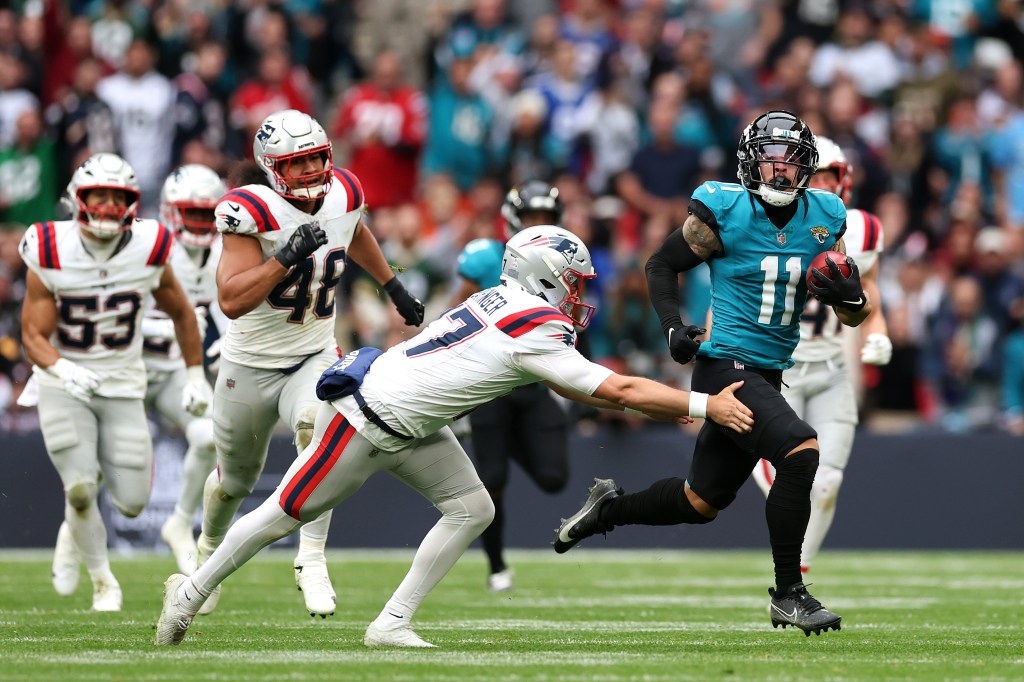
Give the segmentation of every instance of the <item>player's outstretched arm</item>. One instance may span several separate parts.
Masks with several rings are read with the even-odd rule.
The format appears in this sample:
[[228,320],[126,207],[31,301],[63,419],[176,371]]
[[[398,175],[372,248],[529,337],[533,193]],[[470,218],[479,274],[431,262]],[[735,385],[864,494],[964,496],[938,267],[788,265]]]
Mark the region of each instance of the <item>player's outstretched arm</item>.
[[393,272],[381,250],[380,245],[372,233],[361,220],[356,229],[348,252],[350,257],[372,276],[383,288],[408,326],[418,327],[424,322],[424,305],[408,292]]
[[50,339],[57,329],[58,311],[55,299],[36,273],[29,269],[26,279],[27,289],[22,310],[22,340],[26,355],[31,362],[44,369],[54,365],[60,358],[59,353],[51,343]]
[[166,265],[161,276],[158,288],[153,291],[154,298],[159,306],[168,316],[174,324],[175,333],[186,366],[202,366],[202,342],[199,332],[199,326],[195,310],[174,274],[171,265]]
[[870,313],[860,326],[861,336],[863,343],[861,349],[861,361],[866,364],[877,365],[886,365],[891,361],[893,346],[888,334],[887,324],[881,308],[880,292],[877,281],[877,276],[879,267],[877,259],[870,269],[862,274],[862,282],[866,297],[872,302]]

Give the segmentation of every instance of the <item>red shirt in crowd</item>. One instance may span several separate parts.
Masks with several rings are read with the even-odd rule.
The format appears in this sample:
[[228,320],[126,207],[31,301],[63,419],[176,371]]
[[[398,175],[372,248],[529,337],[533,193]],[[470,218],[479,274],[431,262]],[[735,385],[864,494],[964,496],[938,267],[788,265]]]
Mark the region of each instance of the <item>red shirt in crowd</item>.
[[370,208],[391,207],[414,201],[420,153],[426,137],[428,107],[426,97],[419,91],[410,87],[402,87],[392,90],[383,90],[370,82],[351,88],[343,101],[336,124],[335,137],[349,141],[352,151],[347,167],[360,178]]

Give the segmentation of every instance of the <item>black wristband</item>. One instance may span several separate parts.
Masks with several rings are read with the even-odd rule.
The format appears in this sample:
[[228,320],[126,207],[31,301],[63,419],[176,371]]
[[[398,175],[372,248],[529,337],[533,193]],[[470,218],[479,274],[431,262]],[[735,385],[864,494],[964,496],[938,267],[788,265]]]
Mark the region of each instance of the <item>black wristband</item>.
[[396,274],[393,278],[383,285],[383,289],[390,295],[394,293],[397,290],[404,288]]

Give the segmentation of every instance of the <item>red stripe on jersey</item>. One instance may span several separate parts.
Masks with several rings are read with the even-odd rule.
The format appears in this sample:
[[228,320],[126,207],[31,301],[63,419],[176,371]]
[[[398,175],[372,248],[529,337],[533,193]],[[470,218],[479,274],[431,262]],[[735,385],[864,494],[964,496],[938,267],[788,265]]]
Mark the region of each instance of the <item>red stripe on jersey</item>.
[[361,207],[365,201],[361,184],[356,175],[349,170],[337,167],[334,167],[334,175],[345,187],[348,198],[346,212],[351,212]]
[[151,252],[147,261],[147,265],[152,266],[164,266],[170,254],[173,237],[169,229],[162,224],[158,223],[158,234]]
[[285,513],[300,521],[301,506],[330,470],[356,431],[339,412],[328,426],[319,445],[314,453],[286,485],[279,498],[279,504]]
[[512,314],[498,321],[496,325],[499,330],[514,338],[521,336],[547,322],[560,322],[572,325],[572,321],[566,316],[560,312],[549,308],[535,308]]
[[60,269],[61,267],[56,242],[57,242],[54,224],[50,222],[36,224],[39,255],[39,261],[44,268],[51,269]]
[[256,223],[259,232],[275,231],[280,230],[280,225],[265,201],[252,191],[241,188],[230,191],[221,201],[231,201],[245,206]]
[[769,487],[773,485],[774,481],[773,471],[771,463],[764,459],[759,460],[759,464],[762,468],[762,472]]
[[866,253],[876,250],[881,235],[882,227],[880,220],[873,214],[865,211],[863,214],[866,220],[865,238],[863,251]]

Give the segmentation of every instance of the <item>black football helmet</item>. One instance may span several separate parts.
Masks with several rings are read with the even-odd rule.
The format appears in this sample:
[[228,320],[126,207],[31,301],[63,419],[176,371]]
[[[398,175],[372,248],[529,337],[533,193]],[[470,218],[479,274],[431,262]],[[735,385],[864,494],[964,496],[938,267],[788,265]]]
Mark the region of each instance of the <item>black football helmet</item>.
[[[544,224],[560,226],[563,209],[557,188],[541,181],[529,181],[511,189],[506,196],[501,209],[501,213],[506,222],[506,239],[527,227]],[[522,219],[523,214],[533,212],[547,214],[546,216],[535,221],[525,224]]]
[[[793,114],[783,110],[773,110],[759,116],[743,130],[737,151],[739,179],[746,189],[756,194],[769,204],[776,206],[788,205],[803,193],[818,165],[818,153],[814,135],[804,121]],[[766,180],[762,178],[760,166],[762,162],[796,166],[795,181],[780,175]]]

